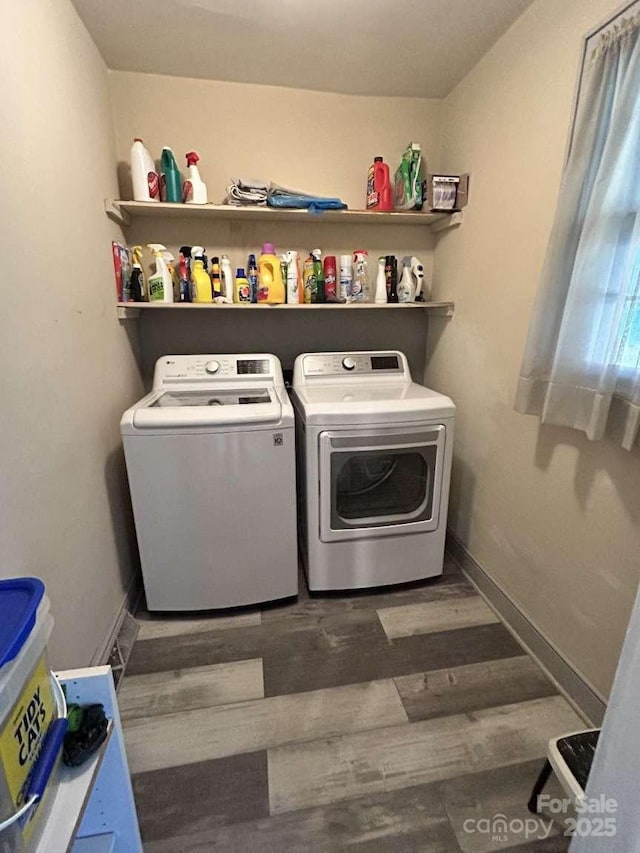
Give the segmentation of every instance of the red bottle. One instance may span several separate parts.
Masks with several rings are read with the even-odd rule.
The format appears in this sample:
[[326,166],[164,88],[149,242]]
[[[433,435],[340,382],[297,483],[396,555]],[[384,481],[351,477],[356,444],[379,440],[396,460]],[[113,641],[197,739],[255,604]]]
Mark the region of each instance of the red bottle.
[[337,275],[336,256],[326,256],[324,262],[325,302],[337,302]]
[[377,156],[369,169],[367,188],[367,209],[374,209],[380,211],[388,212],[393,210],[393,189],[390,178],[390,174],[388,165],[384,163],[382,156]]

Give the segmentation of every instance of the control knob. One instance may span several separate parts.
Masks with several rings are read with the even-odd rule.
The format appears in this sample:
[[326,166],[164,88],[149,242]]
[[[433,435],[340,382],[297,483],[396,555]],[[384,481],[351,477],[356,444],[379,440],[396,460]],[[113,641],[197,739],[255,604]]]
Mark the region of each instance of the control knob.
[[205,366],[205,371],[209,374],[213,374],[217,373],[220,368],[220,362],[213,360],[208,362]]
[[342,365],[345,370],[350,371],[354,370],[356,366],[356,362],[353,358],[349,357],[345,357],[342,361]]

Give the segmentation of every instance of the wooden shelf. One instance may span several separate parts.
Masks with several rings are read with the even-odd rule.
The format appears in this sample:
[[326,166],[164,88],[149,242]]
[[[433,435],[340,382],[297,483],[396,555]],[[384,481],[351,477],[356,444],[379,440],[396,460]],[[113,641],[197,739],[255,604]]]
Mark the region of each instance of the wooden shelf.
[[339,210],[311,213],[306,210],[288,210],[265,207],[240,207],[210,204],[204,205],[141,202],[105,199],[105,212],[123,227],[128,226],[135,217],[164,218],[205,219],[233,222],[251,222],[258,221],[274,223],[305,222],[311,224],[350,224],[423,226],[435,233],[460,224],[462,220],[462,212],[446,213],[428,213],[416,211],[402,212],[383,212],[363,210]]
[[330,303],[304,304],[281,304],[277,305],[198,303],[170,303],[156,302],[150,303],[118,302],[117,306],[118,318],[124,320],[138,318],[141,311],[149,312],[160,311],[223,311],[237,310],[244,311],[271,311],[294,310],[302,311],[313,310],[337,311],[390,310],[421,310],[444,315],[449,317],[453,315],[454,303],[448,302],[386,303],[388,304],[366,303],[334,304]]

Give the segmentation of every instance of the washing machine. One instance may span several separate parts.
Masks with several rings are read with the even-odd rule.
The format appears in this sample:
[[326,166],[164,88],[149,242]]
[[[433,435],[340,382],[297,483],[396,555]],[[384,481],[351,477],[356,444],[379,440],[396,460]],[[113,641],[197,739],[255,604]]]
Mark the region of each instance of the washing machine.
[[151,611],[186,611],[236,607],[292,596],[297,594],[297,569],[294,414],[285,386],[279,361],[271,354],[165,356],[156,361],[152,391],[122,415],[121,428],[147,603]]
[[412,381],[407,358],[399,351],[301,354],[295,361],[292,399],[296,412],[299,546],[311,591],[366,588],[418,580],[442,574],[454,428],[455,406],[449,398]]

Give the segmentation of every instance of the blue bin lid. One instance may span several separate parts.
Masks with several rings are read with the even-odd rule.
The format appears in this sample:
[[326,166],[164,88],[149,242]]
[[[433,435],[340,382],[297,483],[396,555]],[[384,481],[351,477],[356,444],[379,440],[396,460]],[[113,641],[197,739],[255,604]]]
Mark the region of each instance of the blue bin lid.
[[0,668],[14,659],[19,653],[29,636],[35,624],[37,611],[45,592],[45,587],[42,581],[36,578],[17,578],[13,579],[0,580]]

